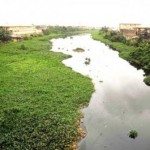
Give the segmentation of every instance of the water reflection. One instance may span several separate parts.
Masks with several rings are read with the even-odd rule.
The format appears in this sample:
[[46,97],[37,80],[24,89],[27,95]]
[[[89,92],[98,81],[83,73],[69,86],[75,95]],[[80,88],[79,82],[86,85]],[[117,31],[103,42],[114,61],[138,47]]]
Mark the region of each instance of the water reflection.
[[[90,77],[95,86],[95,91],[93,94],[88,107],[83,110],[84,116],[84,124],[87,131],[87,135],[85,139],[80,142],[79,146],[79,150],[150,150],[150,135],[149,131],[150,123],[150,88],[144,84],[143,80],[143,76],[144,72],[133,67],[126,61],[122,59],[118,56],[118,52],[112,50],[106,46],[102,43],[95,41],[88,35],[84,35],[82,36],[74,36],[73,38],[59,39],[53,39],[53,51],[61,52],[74,56],[71,58],[63,61],[64,65],[71,67],[76,71],[82,74]],[[136,139],[132,139],[128,137],[128,132],[133,129],[137,130],[139,135]],[[78,47],[82,47],[85,51],[81,53],[74,52],[73,49]],[[85,64],[85,59],[90,57],[90,64],[88,65]]]

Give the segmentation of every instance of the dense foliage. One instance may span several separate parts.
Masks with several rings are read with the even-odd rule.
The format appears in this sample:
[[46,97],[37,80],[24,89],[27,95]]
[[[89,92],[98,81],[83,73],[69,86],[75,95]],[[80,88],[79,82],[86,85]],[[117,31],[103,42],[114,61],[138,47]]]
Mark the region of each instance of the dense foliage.
[[150,86],[150,75],[148,76],[146,76],[144,80],[145,83]]
[[150,74],[150,42],[146,41],[144,42],[142,42],[138,48],[130,54],[131,59],[132,57],[131,62],[139,66],[139,68],[143,68],[144,69],[146,74]]
[[84,31],[85,29],[77,27],[67,26],[69,27],[63,26],[49,26],[47,29],[43,30],[44,35],[48,35],[52,33],[63,34],[68,34],[69,33],[70,35],[71,31],[73,33],[81,31]]
[[135,130],[131,130],[129,133],[129,137],[133,139],[137,138],[138,134],[139,133]]
[[10,33],[6,30],[2,28],[0,28],[0,42],[6,42],[10,40],[11,40]]
[[1,82],[0,91],[0,149],[3,150],[41,150],[68,150],[75,149],[71,146],[76,142],[79,135],[78,130],[78,124],[77,122],[80,118],[79,110],[80,106],[86,104],[90,98],[93,90],[93,86],[90,79],[72,71],[71,69],[66,67],[61,63],[63,59],[68,58],[68,56],[58,53],[51,52],[49,51],[51,44],[48,39],[59,37],[61,36],[57,34],[50,34],[49,36],[37,37],[27,40],[15,43],[11,43],[0,45],[0,84]]
[[108,33],[108,30],[104,37],[105,38],[113,42],[119,42],[126,43],[126,38],[119,32],[113,31],[109,31]]

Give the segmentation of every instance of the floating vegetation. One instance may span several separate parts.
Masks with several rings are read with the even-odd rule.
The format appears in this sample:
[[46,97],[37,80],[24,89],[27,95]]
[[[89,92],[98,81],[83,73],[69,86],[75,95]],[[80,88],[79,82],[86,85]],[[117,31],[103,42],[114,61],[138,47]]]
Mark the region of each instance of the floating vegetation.
[[[90,78],[83,76],[62,64],[62,60],[72,57],[71,55],[65,55],[61,53],[55,53],[48,50],[52,48],[52,43],[48,41],[52,38],[62,37],[62,35],[52,33],[51,37],[47,36],[33,38],[29,40],[14,43],[12,42],[0,45],[1,53],[1,57],[0,61],[1,65],[1,72],[0,76],[1,80],[1,89],[3,98],[0,101],[1,106],[0,121],[0,150],[18,150],[27,149],[34,150],[32,149],[41,150],[73,150],[77,149],[77,143],[80,136],[84,136],[84,132],[78,133],[79,130],[76,121],[80,119],[79,109],[81,105],[88,103],[92,93],[93,93],[93,85]],[[7,63],[11,64],[8,71]],[[66,47],[62,47],[65,51]],[[62,49],[59,45],[58,48]],[[3,76],[5,73],[5,79]],[[59,95],[55,94],[59,92]],[[10,73],[12,77],[10,77]]]
[[81,48],[77,48],[72,51],[79,52],[84,52],[85,50]]
[[138,132],[135,130],[131,130],[129,133],[129,137],[133,139],[134,139],[138,136]]
[[90,58],[85,58],[85,62],[83,62],[87,65],[89,65],[91,61]]

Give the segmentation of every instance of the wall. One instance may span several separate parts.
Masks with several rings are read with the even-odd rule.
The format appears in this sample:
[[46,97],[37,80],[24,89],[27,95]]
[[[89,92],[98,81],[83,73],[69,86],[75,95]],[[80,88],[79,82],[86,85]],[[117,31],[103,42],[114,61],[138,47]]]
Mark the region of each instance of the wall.
[[120,31],[125,37],[130,38],[137,36],[137,32],[136,28],[141,26],[139,25],[141,24],[131,24],[127,23],[129,24],[121,23],[123,24],[119,24],[119,29]]

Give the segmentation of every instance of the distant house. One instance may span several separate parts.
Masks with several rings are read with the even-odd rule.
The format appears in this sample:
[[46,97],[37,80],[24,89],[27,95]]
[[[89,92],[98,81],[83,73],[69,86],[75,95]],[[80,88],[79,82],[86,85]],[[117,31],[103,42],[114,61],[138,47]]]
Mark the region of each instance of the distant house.
[[136,33],[136,35],[142,37],[146,39],[150,39],[150,27],[137,27],[136,29],[135,27]]
[[140,25],[142,24],[134,24],[126,23],[123,23],[119,24],[119,29],[120,31],[125,37],[130,38],[135,38],[142,37],[146,39],[150,39],[150,27],[144,27]]
[[137,32],[136,28],[138,28],[142,25],[140,24],[136,24],[126,23],[122,23],[120,24],[119,25],[119,29],[122,34],[126,37],[129,38],[136,37],[137,36]]
[[5,29],[6,30],[10,32],[10,36],[16,41],[17,40],[19,40],[23,38],[23,36],[30,36],[36,34],[42,34],[42,30],[36,28],[36,26],[32,25],[3,25],[5,26],[0,26],[0,27]]

